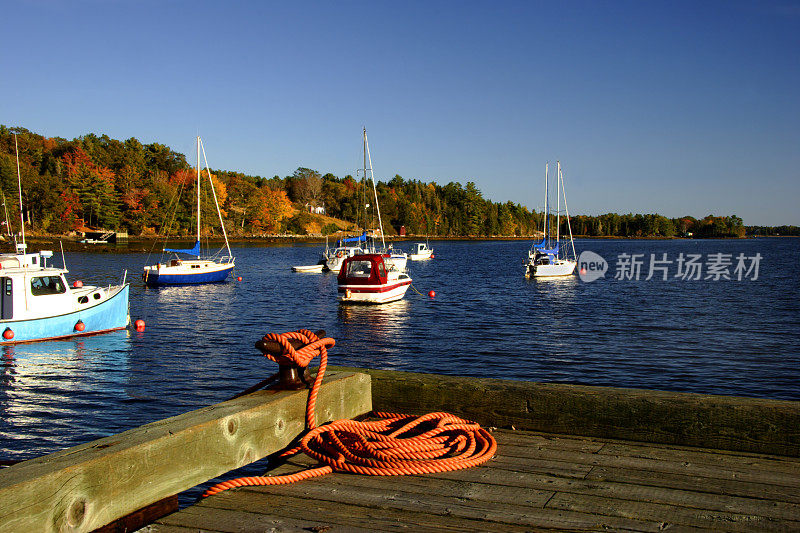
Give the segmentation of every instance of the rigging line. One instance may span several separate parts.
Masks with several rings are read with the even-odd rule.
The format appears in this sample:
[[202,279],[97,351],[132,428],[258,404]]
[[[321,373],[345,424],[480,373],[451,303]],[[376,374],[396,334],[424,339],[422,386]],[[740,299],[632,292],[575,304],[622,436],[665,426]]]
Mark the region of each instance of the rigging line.
[[[177,215],[177,206],[181,196],[182,196],[182,192],[185,185],[185,180],[181,178],[181,182],[180,186],[168,205],[164,223],[166,226],[166,231],[164,237],[164,246],[165,248],[171,231],[171,229]],[[159,241],[156,238],[147,257],[149,263],[149,258],[152,253],[156,245]],[[162,250],[160,258],[163,259],[164,255],[164,251]],[[167,218],[171,216],[171,218],[167,224]]]

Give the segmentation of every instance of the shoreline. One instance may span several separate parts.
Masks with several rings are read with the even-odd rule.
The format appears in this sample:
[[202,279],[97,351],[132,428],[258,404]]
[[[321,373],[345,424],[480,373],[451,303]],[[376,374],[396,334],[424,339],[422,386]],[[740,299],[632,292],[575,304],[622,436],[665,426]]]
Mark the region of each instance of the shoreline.
[[[129,237],[119,242],[99,243],[81,243],[75,237],[52,235],[27,235],[26,240],[31,249],[52,249],[57,252],[63,244],[64,251],[79,251],[114,252],[121,249],[128,252],[155,252],[158,244],[165,241],[163,237]],[[230,245],[261,246],[304,244],[326,244],[325,236],[315,235],[270,235],[268,236],[250,236],[229,238]],[[449,241],[479,242],[484,241],[525,241],[541,239],[541,235],[514,236],[439,236],[407,235],[405,236],[387,236],[386,241],[390,243],[401,243]],[[771,238],[799,238],[791,235],[775,236],[752,236],[741,238],[732,237],[710,238],[643,236],[637,237],[576,235],[572,238],[584,240],[644,240],[648,241],[669,240],[703,241],[708,240],[739,240]],[[189,238],[170,239],[171,244],[175,246],[194,242]],[[3,253],[13,253],[11,242],[0,243],[0,249],[7,248]],[[224,239],[211,238],[205,242],[223,246]],[[331,246],[340,236],[334,238],[330,236],[327,241]]]

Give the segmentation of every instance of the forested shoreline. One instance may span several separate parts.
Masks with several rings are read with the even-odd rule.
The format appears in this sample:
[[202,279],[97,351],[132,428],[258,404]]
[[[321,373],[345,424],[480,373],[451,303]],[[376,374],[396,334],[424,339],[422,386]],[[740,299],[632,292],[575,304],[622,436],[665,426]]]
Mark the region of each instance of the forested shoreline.
[[[18,227],[19,215],[14,132],[18,143],[26,232],[33,234],[68,234],[94,228],[129,232],[131,236],[189,235],[193,230],[196,173],[184,155],[158,143],[143,144],[133,137],[122,142],[103,135],[88,134],[72,140],[45,137],[21,128],[0,125],[0,185],[13,232]],[[363,206],[369,202],[358,179],[350,175],[341,177],[302,167],[289,176],[266,178],[229,170],[210,170],[228,234],[237,237],[283,234],[327,234],[377,225],[375,220],[364,221]],[[376,184],[385,234],[396,235],[403,228],[407,234],[448,237],[529,236],[542,228],[543,214],[511,201],[500,203],[486,200],[473,182],[440,184],[396,176]],[[608,214],[596,216],[576,215],[571,217],[572,232],[577,235],[631,237],[744,237],[746,233],[800,235],[796,226],[746,228],[738,216],[685,217],[672,219],[656,214]],[[203,216],[217,220],[213,200],[204,202]],[[562,216],[562,232],[568,229]],[[324,210],[325,216],[310,213]]]

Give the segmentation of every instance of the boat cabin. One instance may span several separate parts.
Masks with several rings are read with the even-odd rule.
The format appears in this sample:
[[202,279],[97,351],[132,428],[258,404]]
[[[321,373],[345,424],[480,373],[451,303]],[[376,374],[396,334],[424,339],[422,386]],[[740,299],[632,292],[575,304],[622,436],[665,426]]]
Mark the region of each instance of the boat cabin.
[[388,280],[387,268],[384,262],[384,257],[380,254],[363,254],[350,257],[346,259],[338,275],[338,284],[343,285],[377,285],[386,284]]

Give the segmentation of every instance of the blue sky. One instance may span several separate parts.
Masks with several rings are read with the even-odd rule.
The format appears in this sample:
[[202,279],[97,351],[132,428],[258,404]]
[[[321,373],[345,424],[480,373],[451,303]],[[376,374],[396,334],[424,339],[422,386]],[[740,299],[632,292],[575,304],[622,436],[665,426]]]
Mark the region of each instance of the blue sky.
[[354,173],[361,160],[360,127],[367,127],[376,177],[385,180],[395,175],[440,183],[474,181],[487,199],[541,206],[545,162],[562,161],[571,213],[656,212],[672,217],[738,214],[750,225],[800,224],[800,1],[469,2],[457,1],[222,2],[86,0],[16,0],[1,2],[3,42],[0,57],[0,123],[69,139],[91,132],[118,138],[163,143],[192,157],[194,136],[202,135],[211,167],[265,176],[288,175],[301,165],[341,176]]

